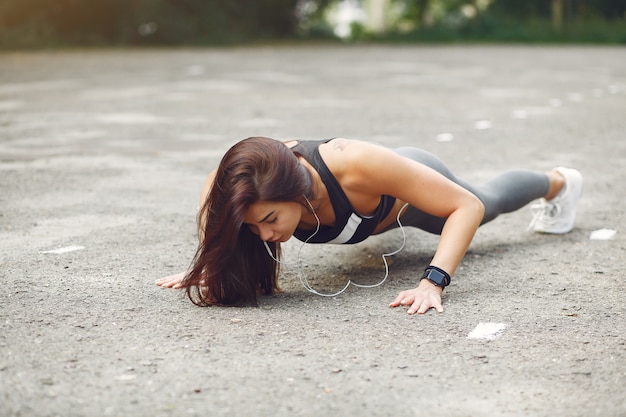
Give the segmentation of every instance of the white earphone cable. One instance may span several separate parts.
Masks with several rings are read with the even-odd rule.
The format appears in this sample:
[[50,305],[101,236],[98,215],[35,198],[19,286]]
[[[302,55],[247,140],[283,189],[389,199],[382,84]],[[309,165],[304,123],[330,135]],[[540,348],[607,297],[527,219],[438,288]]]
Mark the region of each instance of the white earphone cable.
[[[389,266],[386,258],[394,255],[400,252],[404,249],[406,242],[406,234],[400,220],[401,215],[409,204],[406,202],[398,212],[396,219],[401,231],[403,239],[402,245],[395,251],[387,253],[381,255],[385,266],[385,274],[381,281],[375,284],[370,285],[362,284],[358,284],[349,279],[345,286],[340,290],[334,293],[322,293],[316,290],[310,285],[302,267],[301,256],[301,252],[303,248],[319,231],[321,226],[321,222],[308,198],[304,197],[317,221],[317,225],[315,230],[301,245],[297,253],[297,260],[296,264],[299,268],[300,281],[304,288],[311,293],[325,297],[334,297],[339,295],[346,291],[351,285],[361,288],[373,288],[382,285],[388,277],[389,273]],[[278,260],[272,253],[266,241],[263,242],[270,257],[280,264],[287,265],[293,265],[290,263],[286,263]]]

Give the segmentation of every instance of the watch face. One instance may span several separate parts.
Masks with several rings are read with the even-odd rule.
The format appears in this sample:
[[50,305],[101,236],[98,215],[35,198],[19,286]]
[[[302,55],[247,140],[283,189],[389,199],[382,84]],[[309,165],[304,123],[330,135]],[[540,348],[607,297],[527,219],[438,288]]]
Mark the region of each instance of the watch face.
[[440,272],[436,270],[432,269],[431,269],[428,274],[428,279],[433,282],[437,285],[443,287],[445,283],[445,276]]

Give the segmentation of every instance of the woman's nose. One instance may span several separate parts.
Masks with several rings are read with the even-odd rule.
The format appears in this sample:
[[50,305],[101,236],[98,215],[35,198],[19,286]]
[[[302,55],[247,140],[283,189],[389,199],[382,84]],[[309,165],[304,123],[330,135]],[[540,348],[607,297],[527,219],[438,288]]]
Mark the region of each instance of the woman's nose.
[[272,230],[268,228],[260,228],[259,231],[259,237],[264,241],[271,241],[273,237],[274,234]]

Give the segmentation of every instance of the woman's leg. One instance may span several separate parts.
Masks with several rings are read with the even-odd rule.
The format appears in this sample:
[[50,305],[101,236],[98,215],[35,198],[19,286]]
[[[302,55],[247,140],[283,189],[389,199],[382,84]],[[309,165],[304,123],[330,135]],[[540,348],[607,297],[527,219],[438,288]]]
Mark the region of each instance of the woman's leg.
[[[514,170],[503,173],[483,185],[477,186],[472,185],[463,180],[456,177],[437,157],[427,151],[410,147],[403,147],[395,150],[398,154],[421,163],[434,169],[449,179],[476,195],[485,206],[485,213],[481,225],[494,219],[499,215],[517,210],[534,200],[543,197],[548,197],[552,194],[556,195],[562,187],[562,179],[559,185],[560,175],[552,172],[548,174],[525,170]],[[414,207],[410,206],[402,216],[401,221],[403,225],[416,227],[431,233],[440,234],[446,219],[430,215]],[[386,230],[398,227],[396,222]]]

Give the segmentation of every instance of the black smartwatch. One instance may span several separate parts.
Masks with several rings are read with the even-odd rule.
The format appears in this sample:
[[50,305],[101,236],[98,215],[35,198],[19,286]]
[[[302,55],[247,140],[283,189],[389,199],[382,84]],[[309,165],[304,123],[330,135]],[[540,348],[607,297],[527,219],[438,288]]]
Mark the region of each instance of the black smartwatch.
[[430,265],[426,268],[423,275],[421,279],[427,279],[435,285],[441,287],[442,289],[450,284],[451,278],[449,274],[443,270],[435,266]]

